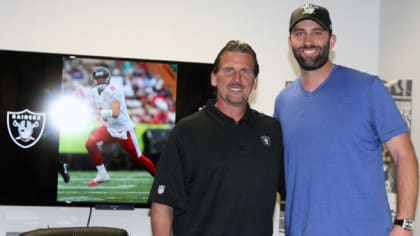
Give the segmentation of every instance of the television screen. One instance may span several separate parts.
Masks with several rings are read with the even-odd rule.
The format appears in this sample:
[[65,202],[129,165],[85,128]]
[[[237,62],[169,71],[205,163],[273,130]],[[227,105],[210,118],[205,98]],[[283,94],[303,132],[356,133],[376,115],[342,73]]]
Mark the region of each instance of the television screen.
[[98,147],[102,154],[111,180],[95,186],[88,186],[89,181],[95,177],[98,170],[86,151],[85,143],[89,136],[103,121],[93,99],[95,82],[92,78],[93,71],[99,66],[107,68],[110,74],[109,84],[116,87],[123,92],[129,117],[133,121],[140,150],[156,164],[165,145],[166,138],[172,128],[179,119],[198,110],[213,93],[209,83],[212,64],[176,61],[163,61],[146,59],[118,58],[80,55],[72,55],[32,52],[24,52],[0,50],[1,86],[1,130],[2,152],[0,159],[0,180],[4,189],[0,194],[0,204],[27,205],[65,205],[109,207],[113,208],[126,206],[141,207],[148,207],[146,202],[153,178],[143,167],[132,161],[118,143],[100,143]]

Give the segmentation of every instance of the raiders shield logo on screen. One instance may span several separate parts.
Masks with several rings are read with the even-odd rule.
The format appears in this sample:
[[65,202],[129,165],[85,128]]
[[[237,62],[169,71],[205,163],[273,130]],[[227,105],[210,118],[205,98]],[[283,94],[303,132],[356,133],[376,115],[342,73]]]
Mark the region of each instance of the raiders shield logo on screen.
[[43,133],[44,129],[46,116],[45,113],[36,113],[27,109],[18,112],[8,111],[7,114],[7,125],[9,134],[11,138],[19,147],[24,148],[29,148],[37,143],[41,137]]

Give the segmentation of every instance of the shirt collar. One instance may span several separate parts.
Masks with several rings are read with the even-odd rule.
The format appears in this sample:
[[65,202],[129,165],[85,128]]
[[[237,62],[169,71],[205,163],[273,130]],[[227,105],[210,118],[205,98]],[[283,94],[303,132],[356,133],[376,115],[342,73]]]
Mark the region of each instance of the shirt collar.
[[[218,122],[223,125],[235,126],[237,125],[236,121],[222,112],[216,107],[215,108],[216,98],[212,98],[207,101],[205,108],[205,111],[214,119]],[[249,123],[251,123],[252,117],[253,116],[255,112],[250,108],[249,104],[247,104],[247,108],[243,117],[239,120],[238,125],[244,122]]]

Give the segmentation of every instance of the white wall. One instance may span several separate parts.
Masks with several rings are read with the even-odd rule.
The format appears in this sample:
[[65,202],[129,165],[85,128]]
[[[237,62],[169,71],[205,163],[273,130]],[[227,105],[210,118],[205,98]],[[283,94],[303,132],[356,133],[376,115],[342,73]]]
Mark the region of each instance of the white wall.
[[[0,5],[0,28],[3,32],[0,38],[0,48],[30,51],[52,52],[123,57],[161,59],[206,62],[213,62],[217,53],[229,39],[240,39],[250,43],[257,52],[261,68],[260,82],[254,106],[265,113],[272,113],[275,96],[284,85],[284,81],[295,78],[295,72],[290,64],[295,62],[289,53],[287,44],[289,15],[294,8],[305,3],[305,0],[263,0],[259,1],[245,0],[204,0],[200,1],[188,0],[166,1],[122,0],[77,0],[67,1],[45,0],[36,1],[26,0],[1,0]],[[353,66],[377,74],[378,64],[379,14],[379,0],[367,1],[360,0],[350,1],[320,0],[316,2],[330,9],[334,30],[338,37],[335,49],[335,59],[337,63]]]
[[[229,39],[240,39],[251,44],[257,52],[261,68],[259,87],[254,96],[252,107],[268,114],[272,113],[275,96],[284,86],[286,80],[293,80],[296,76],[296,66],[287,45],[289,15],[294,8],[305,3],[305,0],[204,0],[200,1],[188,0],[166,1],[122,0],[74,0],[70,1],[48,0],[1,0],[0,5],[0,49],[64,53],[90,55],[206,62],[213,62],[217,53]],[[367,1],[363,0],[343,1],[325,0],[313,2],[326,6],[330,11],[333,23],[333,29],[337,36],[337,41],[334,52],[334,62],[378,74],[380,0]],[[89,209],[85,208],[15,207],[0,207],[0,236],[7,232],[19,232],[40,227],[55,226],[86,225]],[[133,211],[94,211],[91,224],[121,227],[126,228],[131,235],[150,235],[148,209],[140,209]]]

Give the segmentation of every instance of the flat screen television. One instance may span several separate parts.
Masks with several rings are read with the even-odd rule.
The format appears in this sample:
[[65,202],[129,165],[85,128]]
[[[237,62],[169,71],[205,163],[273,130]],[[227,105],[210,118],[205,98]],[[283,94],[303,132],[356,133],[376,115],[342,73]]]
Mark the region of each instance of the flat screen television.
[[[92,100],[90,92],[93,88],[91,74],[94,68],[99,65],[106,66],[112,74],[110,83],[121,87],[125,94],[129,113],[135,124],[139,143],[142,151],[157,163],[161,152],[164,148],[167,135],[179,119],[198,110],[213,93],[210,83],[211,64],[179,61],[168,61],[137,58],[117,58],[96,56],[0,50],[0,117],[1,131],[0,181],[2,188],[0,195],[0,205],[77,206],[120,208],[136,208],[149,207],[147,200],[153,177],[141,167],[132,162],[118,144],[102,145],[100,150],[104,153],[105,164],[112,178],[110,182],[93,187],[86,185],[96,174],[96,168],[88,156],[84,145],[88,135],[100,123],[97,113],[91,106]],[[59,171],[65,163],[68,167],[70,179],[66,181]]]

